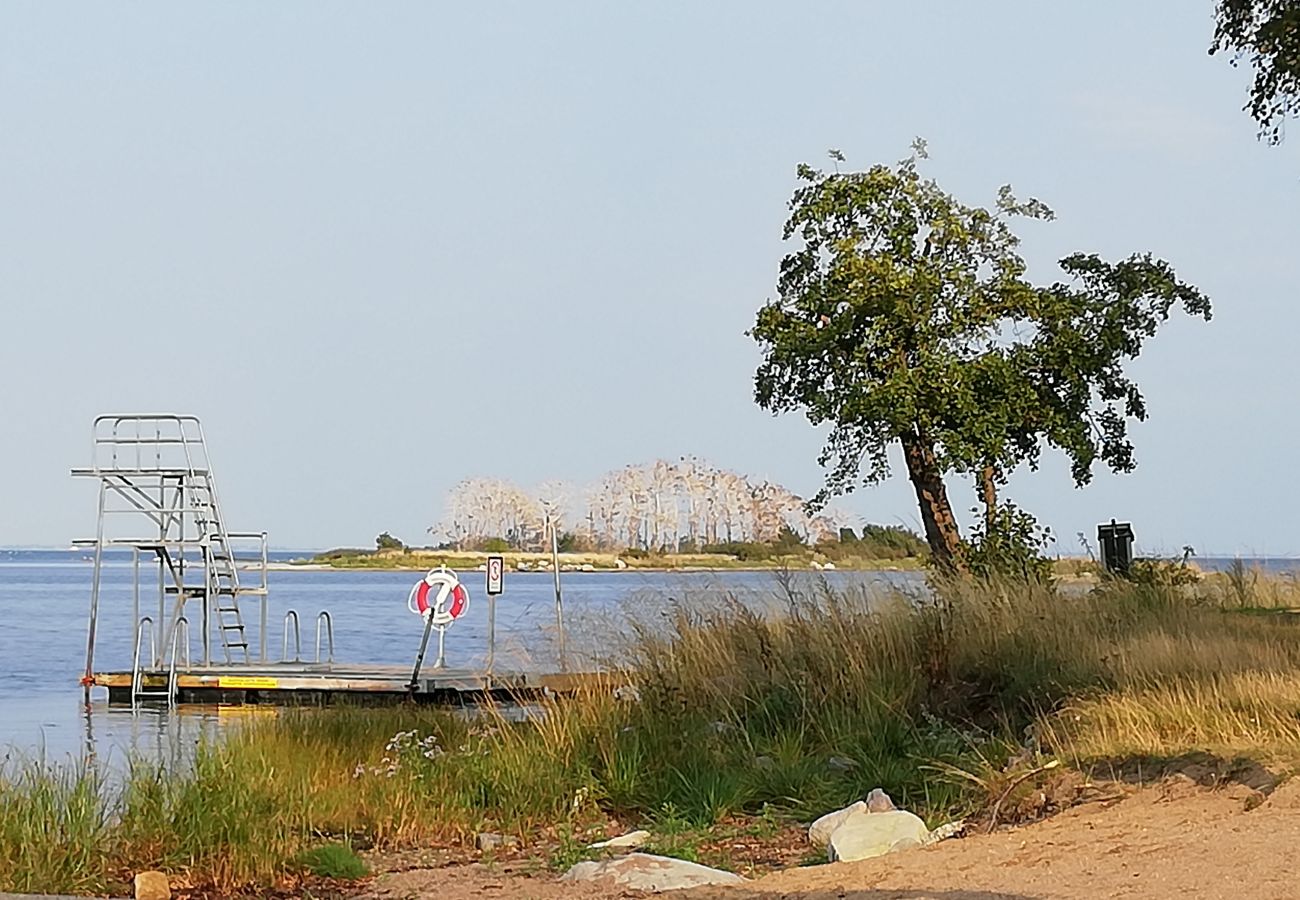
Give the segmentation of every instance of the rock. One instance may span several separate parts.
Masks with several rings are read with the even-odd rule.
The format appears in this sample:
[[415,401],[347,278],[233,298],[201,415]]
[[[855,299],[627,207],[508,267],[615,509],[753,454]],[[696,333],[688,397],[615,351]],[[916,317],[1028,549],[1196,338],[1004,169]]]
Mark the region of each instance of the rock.
[[840,810],[826,814],[814,821],[809,829],[808,836],[810,843],[818,847],[826,847],[833,832],[849,817],[855,815],[866,815],[868,811],[867,804],[862,801],[858,801],[853,804]]
[[828,562],[823,565],[823,570],[836,570],[836,565],[832,562]]
[[929,831],[921,819],[909,812],[895,810],[890,812],[849,815],[831,834],[827,846],[828,858],[831,862],[862,860],[884,855],[894,851],[920,846],[928,841]]
[[482,852],[489,852],[501,849],[513,848],[518,846],[518,840],[515,836],[492,833],[480,833],[476,835],[475,842],[476,849]]
[[134,875],[134,894],[135,900],[170,900],[171,893],[167,875],[158,871],[146,871]]
[[857,766],[857,762],[850,758],[839,756],[831,756],[828,760],[827,764],[830,769],[837,771],[849,771]]
[[712,885],[733,885],[745,883],[745,879],[732,873],[673,858],[641,853],[633,853],[625,856],[598,862],[579,862],[562,875],[561,881],[604,881],[621,888],[653,892],[659,892]]
[[580,570],[583,572],[594,572],[595,568],[594,564],[589,563],[585,563],[581,565]]
[[927,845],[941,841],[961,835],[965,831],[966,825],[965,820],[959,820],[941,825],[932,830],[924,843]]
[[865,801],[869,812],[876,813],[893,811],[897,809],[889,795],[880,788],[874,788],[868,795]]
[[760,755],[755,757],[753,764],[755,768],[764,771],[770,771],[776,768],[776,762],[772,757],[764,755]]
[[819,562],[814,559],[810,564],[811,569],[819,571],[823,569],[823,565]]
[[652,836],[648,831],[638,830],[617,837],[589,845],[588,849],[637,849],[647,844]]
[[622,570],[628,568],[628,564],[620,558],[616,558],[614,562],[616,569]]

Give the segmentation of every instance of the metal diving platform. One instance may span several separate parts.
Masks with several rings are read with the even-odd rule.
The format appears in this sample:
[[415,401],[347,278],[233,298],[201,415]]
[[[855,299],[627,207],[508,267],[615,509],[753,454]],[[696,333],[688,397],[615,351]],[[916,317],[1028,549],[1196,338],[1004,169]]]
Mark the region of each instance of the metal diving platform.
[[[100,416],[93,421],[91,466],[71,470],[73,475],[98,481],[96,536],[73,544],[94,551],[84,670],[81,680],[88,700],[92,687],[107,688],[110,703],[320,703],[346,697],[369,703],[406,699],[422,702],[458,703],[483,699],[526,699],[565,694],[605,684],[607,676],[592,672],[568,672],[562,650],[559,672],[499,670],[495,665],[495,597],[488,597],[488,647],[484,668],[446,668],[441,655],[433,666],[423,665],[429,627],[412,664],[384,665],[334,661],[332,614],[324,610],[316,617],[315,659],[304,662],[298,614],[292,610],[285,615],[279,661],[268,658],[268,548],[266,532],[228,529],[201,424],[196,416],[169,414],[124,414]],[[95,659],[102,607],[112,592],[105,589],[106,555],[130,552],[133,661],[130,670],[96,671]],[[557,620],[563,649],[563,628],[557,579]],[[198,654],[191,659],[191,628],[198,634]]]

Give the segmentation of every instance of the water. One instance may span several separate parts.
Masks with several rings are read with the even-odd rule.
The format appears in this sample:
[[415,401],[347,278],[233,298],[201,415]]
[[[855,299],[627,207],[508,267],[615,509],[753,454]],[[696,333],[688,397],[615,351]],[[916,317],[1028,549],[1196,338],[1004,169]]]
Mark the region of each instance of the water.
[[[77,681],[85,665],[86,614],[93,568],[80,551],[0,550],[0,748],[57,759],[86,752],[121,759],[129,750],[161,755],[231,721],[266,712],[257,708],[186,707],[175,713],[108,706],[100,690],[87,708]],[[295,609],[301,618],[303,659],[315,658],[314,618],[326,608],[333,615],[336,660],[412,665],[423,623],[406,609],[407,594],[420,575],[412,572],[289,569],[271,571],[268,610],[268,659],[280,659],[285,611]],[[611,630],[626,626],[628,614],[652,615],[671,600],[711,591],[770,598],[779,592],[773,572],[664,573],[660,572],[564,573],[564,606],[569,648],[576,657],[609,651]],[[555,665],[553,578],[550,574],[508,572],[497,606],[497,666],[544,668]],[[105,564],[95,670],[130,671],[133,646],[131,561],[128,553],[110,558]],[[447,662],[450,667],[480,664],[486,648],[487,607],[482,572],[460,572],[472,595],[470,611],[447,632]],[[919,574],[832,572],[825,576],[836,587],[919,583]],[[257,598],[243,606],[256,654]],[[157,615],[156,596],[142,590],[141,614]],[[192,658],[202,658],[197,613],[193,613]],[[799,575],[803,586],[812,586],[812,573]],[[154,570],[142,565],[145,581]],[[276,554],[282,560],[303,554]]]

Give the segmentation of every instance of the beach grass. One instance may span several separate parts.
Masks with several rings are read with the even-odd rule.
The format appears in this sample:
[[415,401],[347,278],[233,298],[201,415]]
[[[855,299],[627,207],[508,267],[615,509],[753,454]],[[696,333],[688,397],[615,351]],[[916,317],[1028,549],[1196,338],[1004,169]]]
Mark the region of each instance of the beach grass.
[[1046,584],[968,582],[939,584],[925,597],[817,588],[773,597],[777,615],[719,595],[666,606],[669,613],[628,625],[616,691],[603,690],[538,705],[523,719],[491,706],[469,716],[427,706],[288,710],[232,728],[221,742],[204,743],[181,769],[137,760],[125,780],[106,782],[88,766],[11,761],[0,775],[0,890],[120,891],[134,870],[158,867],[195,886],[220,892],[292,883],[319,847],[470,846],[480,830],[510,834],[566,859],[611,827],[648,827],[660,845],[687,853],[698,836],[745,821],[806,821],[880,787],[931,823],[987,814],[1025,774],[1057,761],[1077,772],[1133,756],[1170,757],[1195,750],[1287,767],[1300,758],[1300,623],[1283,611],[1291,588],[1268,580],[1207,581],[1193,586],[1104,582],[1092,590],[1061,593]]

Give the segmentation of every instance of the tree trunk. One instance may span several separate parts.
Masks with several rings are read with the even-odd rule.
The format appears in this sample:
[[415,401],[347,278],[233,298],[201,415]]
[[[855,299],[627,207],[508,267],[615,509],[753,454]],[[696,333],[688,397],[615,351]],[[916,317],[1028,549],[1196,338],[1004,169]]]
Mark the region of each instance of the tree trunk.
[[909,478],[916,494],[928,542],[936,567],[950,571],[965,571],[960,550],[960,534],[932,446],[914,433],[902,441]]
[[980,489],[985,515],[985,538],[988,539],[992,535],[996,528],[997,498],[996,471],[993,465],[985,465],[981,471],[980,476]]

